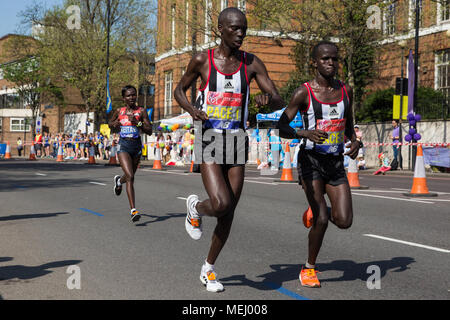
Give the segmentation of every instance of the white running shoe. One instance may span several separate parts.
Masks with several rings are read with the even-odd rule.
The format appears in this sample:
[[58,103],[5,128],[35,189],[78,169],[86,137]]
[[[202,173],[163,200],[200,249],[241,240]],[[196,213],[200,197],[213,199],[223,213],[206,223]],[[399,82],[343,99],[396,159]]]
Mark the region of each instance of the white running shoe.
[[134,222],[138,222],[141,217],[140,212],[138,210],[134,209],[132,209],[130,213],[131,221]]
[[119,186],[118,184],[121,177],[119,175],[115,175],[113,181],[114,181],[114,185],[113,189],[116,196],[119,196],[120,195],[122,190],[122,186],[121,185]]
[[187,213],[185,221],[185,227],[187,232],[192,239],[197,240],[201,239],[202,233],[202,220],[195,207],[199,200],[197,195],[190,195],[186,201],[187,209]]
[[219,292],[224,291],[224,288],[222,284],[217,280],[217,276],[213,268],[208,269],[205,265],[203,265],[201,271],[200,277],[200,281],[206,286],[206,290],[212,292]]

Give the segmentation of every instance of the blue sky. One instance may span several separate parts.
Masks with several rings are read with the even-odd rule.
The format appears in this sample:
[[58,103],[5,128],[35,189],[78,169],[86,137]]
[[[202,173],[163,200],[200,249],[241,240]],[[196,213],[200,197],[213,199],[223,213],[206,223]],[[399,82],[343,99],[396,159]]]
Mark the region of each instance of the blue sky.
[[[32,6],[34,2],[43,4],[46,8],[50,8],[56,4],[60,5],[65,1],[61,0],[1,0],[0,21],[0,37],[10,33],[18,33],[18,29],[22,31],[21,33],[26,33],[20,29],[21,18],[17,16],[28,7]],[[25,31],[28,33],[31,31],[27,30]]]

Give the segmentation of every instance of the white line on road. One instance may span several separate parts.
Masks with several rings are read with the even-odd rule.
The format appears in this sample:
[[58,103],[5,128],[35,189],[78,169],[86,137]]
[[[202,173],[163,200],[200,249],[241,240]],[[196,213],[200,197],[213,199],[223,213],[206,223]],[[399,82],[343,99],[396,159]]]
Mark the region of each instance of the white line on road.
[[188,198],[181,197],[177,197],[177,199],[178,199],[186,201],[187,199]]
[[[406,191],[410,192],[412,190],[410,189],[394,188],[390,188],[394,190]],[[433,191],[429,191],[430,193],[445,194],[450,194],[450,193],[442,192]]]
[[395,239],[381,236],[370,234],[363,234],[363,236],[371,237],[389,241],[400,243],[412,246],[423,248],[436,251],[447,253],[450,253],[450,250],[429,246],[411,242]]
[[41,176],[47,176],[47,174],[37,173],[35,173],[36,175]]
[[185,176],[190,174],[188,173],[175,172],[169,171],[163,171],[155,170],[145,169],[141,169],[141,171],[151,172],[160,173],[165,173],[178,175],[182,175]]
[[433,204],[434,202],[425,201],[412,199],[407,199],[390,197],[377,195],[372,195],[357,193],[352,192],[352,195],[357,195],[371,197],[379,198],[396,200],[403,201],[416,202],[420,203]]
[[273,183],[272,181],[272,183],[260,181],[256,181],[250,180],[245,179],[244,181],[246,182],[259,184],[274,185],[278,185],[278,183]]
[[88,183],[99,185],[106,186],[106,184],[97,182],[90,182]]

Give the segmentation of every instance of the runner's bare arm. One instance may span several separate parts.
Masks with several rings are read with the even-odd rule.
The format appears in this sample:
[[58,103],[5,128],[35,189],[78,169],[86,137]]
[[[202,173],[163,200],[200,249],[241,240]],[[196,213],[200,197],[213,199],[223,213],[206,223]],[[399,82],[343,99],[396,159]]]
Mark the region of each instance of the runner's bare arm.
[[253,60],[249,68],[250,73],[249,78],[249,83],[253,77],[254,77],[261,91],[265,93],[264,95],[259,95],[255,97],[255,101],[258,107],[265,105],[269,105],[273,110],[278,110],[286,106],[286,104],[281,97],[278,92],[273,82],[270,78],[268,74],[267,70],[264,64],[257,56],[253,56]]
[[307,130],[303,129],[295,131],[289,124],[294,118],[299,110],[303,110],[307,108],[309,100],[308,92],[305,86],[301,86],[294,91],[293,95],[289,104],[286,108],[281,116],[279,121],[277,127],[280,131],[280,136],[287,139],[302,138],[307,138],[312,141],[318,143],[322,143],[327,137],[327,133],[321,130]]
[[113,115],[110,119],[108,124],[111,130],[115,131],[120,128],[120,123],[118,118],[119,114],[119,109],[117,109],[113,114]]
[[346,115],[346,121],[345,136],[351,141],[350,150],[345,153],[344,155],[349,155],[352,159],[356,159],[360,147],[360,143],[356,138],[356,134],[354,130],[354,123],[352,111],[352,104],[353,90],[350,86],[345,85],[349,98],[349,106],[348,111]]
[[[183,109],[187,111],[193,118],[194,121],[203,121],[208,119],[206,113],[197,109],[189,102],[187,97],[186,92],[197,79],[202,76],[202,68],[204,72],[206,66],[207,71],[209,67],[208,62],[208,55],[205,51],[194,56],[191,60],[185,72],[177,86],[174,92],[175,99]],[[202,78],[202,82],[206,83],[207,79]]]

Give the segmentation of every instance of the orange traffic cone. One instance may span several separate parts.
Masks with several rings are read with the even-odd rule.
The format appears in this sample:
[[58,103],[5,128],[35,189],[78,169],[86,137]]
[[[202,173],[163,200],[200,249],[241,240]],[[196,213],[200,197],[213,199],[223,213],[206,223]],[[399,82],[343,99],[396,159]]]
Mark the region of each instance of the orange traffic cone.
[[312,226],[313,222],[313,214],[310,205],[304,213],[302,218],[304,226],[307,228],[310,228]]
[[192,152],[191,163],[189,171],[185,171],[185,173],[193,173],[194,164],[195,158],[195,154],[196,153]]
[[29,158],[29,160],[37,160],[36,158],[36,154],[34,144],[35,144],[33,141],[31,148]]
[[155,158],[153,164],[153,169],[158,170],[162,170],[161,159],[161,152],[159,146],[156,146],[156,153]]
[[95,157],[95,150],[93,145],[91,143],[91,146],[89,148],[89,155],[88,164],[96,164]]
[[357,160],[355,159],[351,159],[350,157],[349,162],[347,176],[348,181],[350,188],[355,189],[369,189],[369,187],[360,185],[359,178],[358,168],[357,165]]
[[109,162],[110,163],[104,165],[113,165],[117,166],[118,165],[116,157],[117,151],[116,152],[117,148],[115,142],[113,142],[111,146]]
[[412,188],[410,193],[404,193],[403,195],[407,196],[418,197],[433,197],[438,195],[435,193],[430,193],[428,189],[426,181],[425,166],[424,162],[422,146],[419,144],[417,148],[415,167],[413,182]]
[[59,143],[59,144],[57,156],[57,160],[55,161],[60,162],[64,162],[64,154],[62,144],[62,142]]
[[293,179],[292,168],[291,164],[290,151],[289,143],[287,143],[286,146],[282,172],[281,177],[279,180],[275,180],[275,181],[280,182],[291,182],[295,183],[299,181]]
[[5,153],[4,159],[11,159],[11,152],[10,143],[8,140]]

